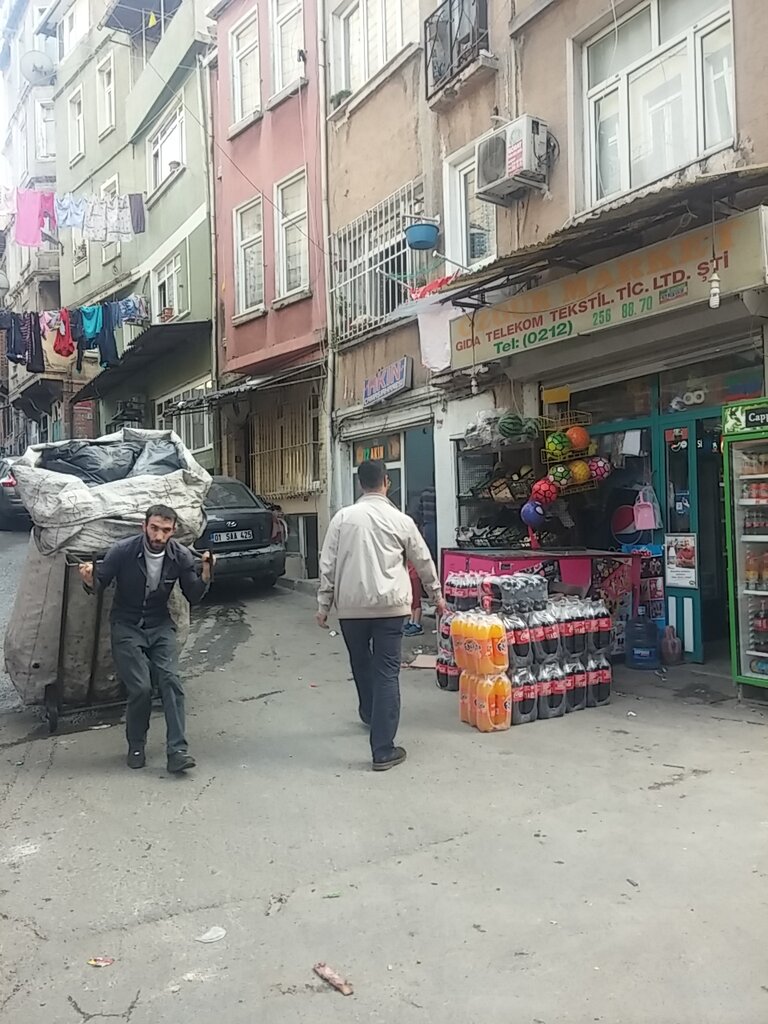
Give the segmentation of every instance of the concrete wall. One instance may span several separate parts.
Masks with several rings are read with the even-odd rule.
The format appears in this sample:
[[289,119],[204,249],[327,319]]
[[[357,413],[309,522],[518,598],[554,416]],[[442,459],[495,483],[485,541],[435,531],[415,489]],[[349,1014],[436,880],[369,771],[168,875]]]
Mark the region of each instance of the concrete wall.
[[[303,3],[303,45],[308,56],[302,70],[307,82],[286,95],[273,95],[269,0],[236,0],[217,16],[218,61],[212,72],[214,131],[216,143],[216,211],[218,274],[222,286],[219,293],[222,372],[264,372],[316,348],[322,339],[326,320],[319,128],[318,70],[316,4]],[[296,295],[283,308],[276,300],[275,217],[275,184],[303,167],[307,170],[309,287],[306,294]],[[236,275],[233,245],[233,209],[253,198],[263,192],[264,310],[246,317],[236,317]],[[258,10],[262,113],[249,124],[233,127],[230,30],[253,9]]]
[[421,362],[418,331],[416,323],[408,323],[401,327],[376,335],[362,343],[342,348],[337,356],[335,408],[339,410],[362,404],[364,379],[373,377],[380,369],[393,363],[405,356],[410,356],[413,361],[413,390],[427,384],[429,374]]

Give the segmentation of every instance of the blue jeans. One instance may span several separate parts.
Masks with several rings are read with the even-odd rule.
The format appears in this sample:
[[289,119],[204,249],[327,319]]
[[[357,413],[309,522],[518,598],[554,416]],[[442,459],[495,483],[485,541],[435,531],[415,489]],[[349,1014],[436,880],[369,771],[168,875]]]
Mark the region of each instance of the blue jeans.
[[370,742],[374,762],[384,760],[392,755],[400,716],[400,699],[399,676],[402,647],[402,630],[407,617],[397,616],[388,618],[346,619],[340,620],[340,627],[348,650],[352,672],[358,693],[360,717],[370,722]]
[[170,621],[153,627],[146,627],[113,621],[111,628],[112,654],[119,678],[126,688],[128,698],[126,712],[126,735],[129,747],[144,746],[150,722],[152,679],[156,680],[162,698],[167,730],[167,753],[187,752],[187,743],[185,732],[185,696],[178,669],[178,652],[175,631]]

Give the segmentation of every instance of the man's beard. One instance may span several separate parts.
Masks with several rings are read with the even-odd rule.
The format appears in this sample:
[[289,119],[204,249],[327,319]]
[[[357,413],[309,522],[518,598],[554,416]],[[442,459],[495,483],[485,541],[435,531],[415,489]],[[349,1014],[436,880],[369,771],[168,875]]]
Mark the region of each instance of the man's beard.
[[145,535],[145,543],[152,553],[159,553],[165,550],[167,546],[167,541],[152,541],[147,537]]

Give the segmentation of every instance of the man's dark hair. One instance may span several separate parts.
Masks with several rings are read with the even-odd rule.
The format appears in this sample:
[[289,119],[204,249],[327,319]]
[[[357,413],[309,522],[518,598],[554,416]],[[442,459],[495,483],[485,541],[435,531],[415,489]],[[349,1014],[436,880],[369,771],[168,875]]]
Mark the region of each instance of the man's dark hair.
[[145,514],[145,522],[148,523],[151,517],[157,517],[163,519],[170,520],[176,523],[178,518],[176,511],[172,508],[166,505],[161,504],[157,504],[148,508]]
[[387,473],[384,462],[379,460],[366,460],[359,465],[358,470],[358,480],[361,488],[365,491],[373,491],[381,489],[384,483]]

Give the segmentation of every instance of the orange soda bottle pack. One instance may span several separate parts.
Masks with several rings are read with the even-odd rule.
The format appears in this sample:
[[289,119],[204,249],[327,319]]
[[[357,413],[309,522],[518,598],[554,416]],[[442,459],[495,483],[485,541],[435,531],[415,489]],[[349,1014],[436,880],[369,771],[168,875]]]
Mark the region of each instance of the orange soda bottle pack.
[[545,578],[528,572],[501,576],[455,572],[446,580],[447,611],[438,626],[438,687],[459,692],[459,719],[483,732],[492,732],[607,704],[611,698],[612,672],[609,658],[613,639],[613,623],[603,600],[549,595]]

